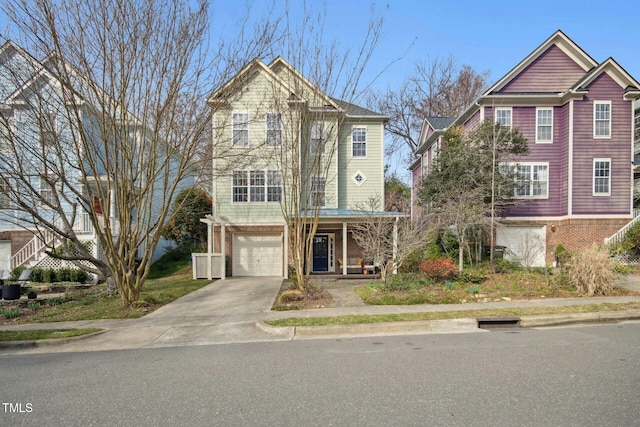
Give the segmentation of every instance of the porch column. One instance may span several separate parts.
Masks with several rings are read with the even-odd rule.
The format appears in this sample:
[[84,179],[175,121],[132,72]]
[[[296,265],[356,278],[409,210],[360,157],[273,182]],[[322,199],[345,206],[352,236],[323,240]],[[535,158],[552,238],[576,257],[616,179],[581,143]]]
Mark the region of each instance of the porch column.
[[214,235],[213,231],[214,229],[213,224],[211,221],[207,221],[207,253],[209,254],[213,253],[214,249]]
[[398,225],[399,217],[396,216],[394,223],[393,230],[393,263],[394,267],[393,270],[393,274],[397,274],[397,262],[396,264],[398,249]]
[[346,220],[344,223],[343,221],[342,234],[342,268],[343,272],[342,273],[343,275],[347,275],[347,266],[348,262],[347,257],[347,225]]
[[283,276],[285,279],[288,278],[288,241],[289,237],[288,230],[288,226],[285,222],[284,229],[284,233],[283,231],[284,236],[283,261]]
[[220,249],[221,255],[220,259],[221,267],[221,278],[219,279],[224,280],[226,277],[226,255],[225,232],[225,226],[223,222],[221,225],[221,251]]

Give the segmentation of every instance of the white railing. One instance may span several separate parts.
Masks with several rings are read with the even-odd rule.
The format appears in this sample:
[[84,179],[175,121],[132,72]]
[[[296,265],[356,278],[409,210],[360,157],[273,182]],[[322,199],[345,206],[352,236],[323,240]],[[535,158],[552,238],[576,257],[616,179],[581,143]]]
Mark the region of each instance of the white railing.
[[612,236],[604,239],[604,245],[616,245],[620,243],[624,238],[629,229],[640,220],[640,210],[634,208],[634,216],[633,220],[632,220],[619,230]]
[[25,264],[28,261],[32,259],[36,259],[43,249],[52,243],[55,238],[55,234],[49,231],[43,231],[44,239],[39,235],[35,235],[27,244],[11,257],[10,264],[12,269]]

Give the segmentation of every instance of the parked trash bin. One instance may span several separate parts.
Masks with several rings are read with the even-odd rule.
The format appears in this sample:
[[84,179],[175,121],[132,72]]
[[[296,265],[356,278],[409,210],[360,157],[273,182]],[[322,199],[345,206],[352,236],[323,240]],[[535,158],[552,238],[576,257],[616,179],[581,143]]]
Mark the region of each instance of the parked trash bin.
[[14,284],[10,285],[4,285],[2,291],[2,296],[4,300],[16,300],[20,298],[21,294],[21,286],[18,284]]
[[[494,259],[503,259],[506,248],[505,246],[497,245],[494,246],[493,255]],[[486,246],[484,247],[485,251],[485,255],[486,259],[489,259],[490,255],[490,246]]]

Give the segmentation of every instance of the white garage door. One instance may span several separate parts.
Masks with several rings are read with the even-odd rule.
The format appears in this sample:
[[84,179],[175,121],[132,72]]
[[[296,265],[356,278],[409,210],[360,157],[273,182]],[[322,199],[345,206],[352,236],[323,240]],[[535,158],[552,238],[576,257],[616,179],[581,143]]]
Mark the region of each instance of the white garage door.
[[511,260],[520,262],[525,267],[545,267],[546,245],[546,226],[504,226],[496,228],[496,244],[507,247],[505,258]]
[[237,233],[233,235],[233,259],[232,272],[233,276],[282,276],[282,241],[281,234],[242,234]]

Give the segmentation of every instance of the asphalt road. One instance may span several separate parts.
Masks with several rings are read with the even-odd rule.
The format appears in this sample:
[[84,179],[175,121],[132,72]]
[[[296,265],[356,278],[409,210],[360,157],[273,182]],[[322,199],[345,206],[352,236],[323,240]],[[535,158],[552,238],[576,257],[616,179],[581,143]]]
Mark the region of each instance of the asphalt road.
[[78,353],[59,353],[0,356],[0,425],[93,426],[317,426],[405,426],[640,426],[640,322],[546,329],[507,329],[471,334],[448,334],[235,344]]

